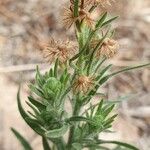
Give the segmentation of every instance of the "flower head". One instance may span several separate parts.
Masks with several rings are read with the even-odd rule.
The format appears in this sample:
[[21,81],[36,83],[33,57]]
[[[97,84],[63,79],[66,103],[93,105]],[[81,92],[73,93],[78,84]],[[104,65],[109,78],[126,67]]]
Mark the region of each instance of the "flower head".
[[74,16],[73,5],[72,3],[70,7],[71,8],[64,8],[63,15],[63,23],[66,28],[70,28],[72,25],[78,21],[80,22],[83,21],[90,27],[93,28],[94,21],[91,16],[91,15],[88,11],[84,6],[79,7],[79,11],[78,9],[79,12],[77,17]]
[[74,17],[73,11],[71,7],[69,8],[64,8],[63,15],[63,23],[64,25],[67,29],[71,27],[78,19],[77,17]]
[[66,41],[56,41],[52,38],[51,37],[49,44],[45,47],[43,51],[44,57],[47,61],[51,63],[57,59],[61,62],[63,63],[72,58],[76,53],[77,47],[75,43],[68,40]]
[[111,1],[114,1],[112,0],[92,0],[95,6],[96,5],[101,5],[103,7],[107,7],[105,6],[111,5]]
[[[91,3],[92,5],[92,0],[79,0],[79,7],[82,9],[88,7]],[[72,6],[73,4],[74,6],[74,0],[70,0]]]
[[74,93],[75,92],[87,93],[90,89],[92,89],[94,85],[94,78],[89,76],[82,75],[78,77],[75,82],[73,86]]
[[108,58],[112,57],[116,54],[118,49],[119,49],[119,45],[118,42],[112,39],[108,38],[106,38],[103,43],[99,50],[97,52],[97,56],[104,56]]
[[86,25],[93,29],[94,27],[94,21],[91,16],[91,15],[88,11],[84,10],[81,9],[79,12],[80,19],[78,20],[82,21],[83,20]]

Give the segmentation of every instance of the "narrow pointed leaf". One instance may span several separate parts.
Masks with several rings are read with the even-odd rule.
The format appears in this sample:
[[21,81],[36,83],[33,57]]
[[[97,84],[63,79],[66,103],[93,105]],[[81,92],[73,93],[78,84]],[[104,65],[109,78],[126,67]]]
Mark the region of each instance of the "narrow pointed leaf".
[[61,128],[47,131],[45,134],[47,138],[58,138],[64,135],[67,131],[69,126],[67,125],[69,124],[64,124]]
[[89,64],[87,72],[89,74],[92,63],[93,58],[96,51],[101,47],[103,42],[107,36],[109,32],[109,28],[108,30],[104,36],[103,36],[101,40],[100,38],[100,40],[94,49],[91,55],[89,60]]
[[96,28],[100,27],[105,20],[107,16],[107,12],[105,12],[98,22],[97,21]]
[[96,67],[94,72],[96,73],[103,63],[104,63],[107,58],[105,57],[101,60],[103,61],[100,61]]
[[[43,131],[37,124],[35,127],[35,124],[29,121],[29,118],[31,119],[33,118],[30,118],[30,116],[26,113],[21,104],[20,95],[20,86],[17,94],[17,98],[18,108],[20,113],[22,117],[25,121],[35,132],[39,134],[43,134],[44,133],[44,129]],[[38,132],[38,130],[40,131],[42,132]]]
[[34,98],[30,96],[28,98],[31,103],[41,111],[46,109],[46,106],[36,100],[34,100]]
[[105,26],[109,24],[113,21],[119,17],[117,16],[115,17],[114,17],[110,19],[103,23],[101,27]]
[[39,84],[37,85],[41,87],[44,83],[44,80],[42,75],[40,74],[39,67],[37,65],[36,72],[36,83]]
[[149,66],[150,68],[150,63],[146,63],[148,64],[141,65],[130,67],[128,67],[113,73],[107,76],[111,77],[121,73],[125,72],[136,69],[144,67],[148,67]]
[[54,70],[54,75],[57,79],[58,66],[59,60],[57,59],[55,63]]
[[108,108],[105,110],[104,111],[105,116],[104,114],[105,117],[109,115],[107,114],[111,114],[110,113],[113,109],[115,105],[114,103],[113,105]]
[[82,150],[82,145],[79,143],[73,143],[72,145],[75,150]]
[[123,142],[115,141],[102,141],[99,143],[104,144],[115,144],[123,147],[128,148],[131,150],[140,150],[134,146]]
[[100,75],[95,79],[99,80],[106,72],[107,71],[113,66],[111,65],[109,65],[103,69],[100,73]]
[[42,97],[44,97],[44,95],[42,91],[38,88],[36,87],[32,84],[29,85],[29,86],[32,92],[33,91],[37,96]]
[[42,137],[42,141],[43,147],[44,150],[51,150],[51,149],[47,140],[45,137]]
[[40,115],[39,114],[38,108],[37,110],[31,103],[30,103],[26,101],[27,105],[33,110],[36,116]]
[[44,135],[45,131],[40,125],[40,123],[36,120],[28,117],[24,119],[26,120],[26,121],[29,125],[36,133],[40,135]]
[[17,131],[13,128],[11,128],[11,130],[19,141],[24,149],[25,150],[32,150],[32,148],[26,139]]
[[70,122],[73,121],[84,121],[89,122],[93,121],[85,117],[79,116],[74,116],[68,119],[66,120]]

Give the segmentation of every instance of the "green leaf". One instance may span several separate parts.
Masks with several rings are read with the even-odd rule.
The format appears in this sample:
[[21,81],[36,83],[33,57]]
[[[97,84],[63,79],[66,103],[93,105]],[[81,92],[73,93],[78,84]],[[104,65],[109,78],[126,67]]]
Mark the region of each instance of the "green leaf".
[[39,112],[37,108],[36,108],[30,103],[26,101],[27,105],[33,110],[36,116],[40,115],[39,114]]
[[36,116],[30,111],[26,111],[34,118],[36,118]]
[[42,137],[42,141],[43,147],[44,150],[51,150],[51,149],[47,140],[45,137]]
[[84,53],[88,46],[92,38],[93,37],[97,30],[96,29],[91,32],[90,33],[88,39],[87,39],[85,44],[81,50],[79,51],[80,52],[76,54],[76,55],[71,58],[69,63],[71,63],[71,61],[73,61],[79,57]]
[[104,77],[99,81],[99,85],[102,85],[103,84],[110,78],[121,73],[125,72],[136,69],[144,67],[146,67],[150,66],[150,63],[148,63],[146,64],[133,67],[128,67],[119,71],[115,72]]
[[115,105],[114,103],[113,105],[104,110],[104,117],[108,116],[113,109]]
[[81,25],[81,32],[77,32],[79,47],[79,49],[82,49],[84,45],[85,45],[90,33],[90,28],[83,22]]
[[98,64],[96,67],[94,72],[96,73],[104,62],[105,62],[107,58],[105,56]]
[[100,75],[95,78],[98,80],[107,72],[105,71],[108,71],[112,66],[112,64],[109,65],[103,69],[100,73]]
[[108,20],[101,25],[101,27],[105,26],[109,24],[113,21],[119,17],[117,16],[115,17],[114,17]]
[[84,147],[87,147],[91,149],[89,150],[111,150],[109,148],[97,145],[98,144],[95,144],[91,143],[93,144],[88,144]]
[[60,78],[61,83],[63,83],[65,79],[68,74],[68,72],[67,67],[62,74]]
[[132,70],[144,67],[146,67],[150,66],[150,63],[147,63],[147,64],[135,66],[131,67],[127,67],[123,69],[113,73],[109,75],[108,76],[108,77],[112,77],[118,74]]
[[33,130],[38,134],[42,136],[44,135],[45,131],[41,126],[39,121],[36,120],[29,117],[25,118],[26,121]]
[[36,124],[36,125],[32,122],[29,121],[29,117],[32,121],[32,117],[31,119],[30,117],[24,110],[21,103],[20,96],[20,86],[17,94],[17,98],[18,108],[20,113],[22,117],[29,126],[37,133],[41,135],[44,133],[44,130],[41,129],[39,125]]
[[114,144],[119,145],[123,147],[128,148],[131,150],[140,150],[134,146],[123,142],[115,141],[105,141],[101,140],[103,141],[100,140],[100,144]]
[[52,67],[49,72],[49,77],[54,77],[54,73]]
[[68,80],[69,80],[71,75],[69,74],[67,74],[65,79],[64,80],[64,84],[66,87]]
[[28,117],[29,117],[25,111],[24,110],[21,104],[20,95],[20,86],[17,94],[17,98],[18,108],[20,113],[23,118],[24,119]]
[[47,138],[58,138],[62,136],[67,132],[69,125],[68,124],[64,124],[61,128],[47,131],[45,134]]
[[34,92],[37,96],[41,97],[44,97],[44,95],[42,91],[38,88],[32,84],[30,84],[29,87],[33,93]]
[[82,145],[79,143],[73,143],[72,145],[75,150],[82,150]]
[[[97,91],[100,86],[106,82],[109,78],[109,76],[106,76],[104,77],[97,83],[93,89],[89,92],[88,97],[87,97],[83,100],[87,100],[90,101],[91,97],[95,94],[96,94]],[[97,78],[97,80],[103,76],[104,74],[112,65],[110,65],[108,66],[102,70],[100,74]]]
[[99,113],[101,111],[104,101],[103,99],[102,99],[99,104],[97,110]]
[[59,62],[58,57],[55,63],[54,70],[54,77],[58,78],[57,77],[58,67]]
[[108,76],[103,77],[99,82],[99,85],[101,85],[105,83],[110,77]]
[[89,122],[93,121],[85,117],[79,116],[74,116],[69,118],[66,120],[70,122],[73,121],[83,121]]
[[36,83],[37,83],[39,87],[43,87],[42,86],[44,83],[45,82],[42,75],[41,75],[38,67],[37,65],[36,72]]
[[105,20],[107,16],[107,12],[105,12],[99,20],[96,25],[96,29],[97,28],[101,27],[102,24]]
[[104,126],[105,127],[112,125],[111,124],[118,115],[119,114],[116,114],[114,115],[105,121]]
[[34,100],[34,98],[30,96],[28,98],[31,103],[37,108],[41,111],[46,109],[46,106],[36,100]]
[[11,128],[11,130],[14,134],[16,137],[20,142],[24,149],[25,150],[32,150],[32,148],[25,138],[17,131],[13,128]]
[[95,52],[99,49],[105,39],[106,38],[109,31],[109,28],[108,31],[106,33],[100,40],[94,49],[89,59],[89,65],[87,71],[88,76],[89,75],[92,62]]

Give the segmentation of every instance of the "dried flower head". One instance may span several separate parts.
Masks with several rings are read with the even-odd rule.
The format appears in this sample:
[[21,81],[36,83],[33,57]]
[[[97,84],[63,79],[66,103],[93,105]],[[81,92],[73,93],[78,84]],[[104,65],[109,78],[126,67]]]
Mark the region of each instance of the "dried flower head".
[[116,54],[118,49],[119,49],[119,45],[118,42],[112,39],[108,38],[106,38],[103,43],[99,50],[97,52],[97,56],[104,56],[108,58],[112,57]]
[[51,63],[55,61],[57,59],[61,62],[63,63],[70,59],[71,58],[76,54],[77,47],[75,43],[68,40],[66,41],[56,41],[52,38],[51,37],[49,44],[45,47],[43,51],[44,57],[47,61]]
[[94,22],[94,21],[91,16],[91,15],[87,10],[83,8],[79,8],[79,13],[78,17],[75,17],[74,14],[73,9],[73,5],[71,5],[70,8],[64,8],[63,15],[63,23],[66,28],[70,28],[75,22],[76,24],[76,21],[80,21],[78,22],[84,21],[89,27],[93,28]]
[[80,20],[79,18],[80,21],[83,20],[87,26],[88,26],[93,29],[94,27],[94,21],[91,16],[91,15],[88,11],[84,10],[80,10],[79,13]]
[[107,7],[105,6],[111,5],[111,1],[114,1],[112,0],[93,0],[95,6],[96,5],[101,5],[103,7]]
[[63,15],[63,23],[64,25],[67,29],[71,27],[78,19],[77,17],[74,17],[73,11],[71,7],[69,8],[64,8]]
[[91,49],[94,49],[97,45],[99,43],[99,39],[97,38],[93,38],[90,43],[89,45]]
[[[82,9],[88,7],[91,3],[92,5],[92,0],[80,0],[79,3],[79,7]],[[71,5],[74,5],[74,0],[70,0]]]
[[79,93],[77,92],[86,93],[89,91],[89,90],[93,88],[94,84],[94,78],[89,76],[82,75],[78,77],[75,82],[73,86],[74,93],[75,92]]

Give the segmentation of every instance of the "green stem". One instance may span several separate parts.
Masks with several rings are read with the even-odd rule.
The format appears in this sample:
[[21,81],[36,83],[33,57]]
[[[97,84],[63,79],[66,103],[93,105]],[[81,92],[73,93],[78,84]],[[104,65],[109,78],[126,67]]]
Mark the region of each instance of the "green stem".
[[57,150],[66,150],[65,144],[63,138],[61,138],[59,139],[54,142],[57,148]]
[[51,147],[50,147],[47,139],[45,139],[47,138],[43,136],[42,139],[43,149],[46,150],[51,150]]
[[[72,145],[74,134],[76,125],[74,124],[70,129],[68,141],[68,147],[67,145],[68,150],[70,150]],[[76,100],[75,106],[73,111],[73,115],[71,116],[77,116],[79,112],[79,106],[77,101]]]

